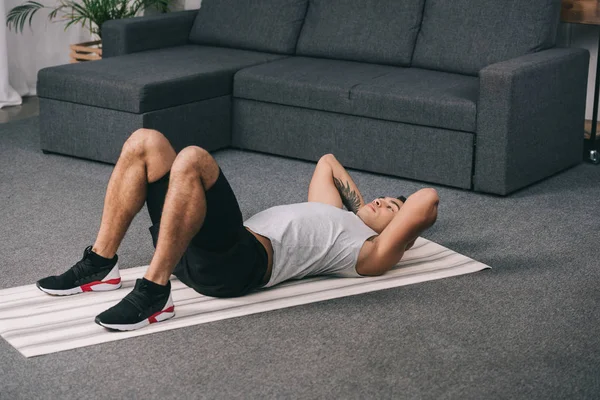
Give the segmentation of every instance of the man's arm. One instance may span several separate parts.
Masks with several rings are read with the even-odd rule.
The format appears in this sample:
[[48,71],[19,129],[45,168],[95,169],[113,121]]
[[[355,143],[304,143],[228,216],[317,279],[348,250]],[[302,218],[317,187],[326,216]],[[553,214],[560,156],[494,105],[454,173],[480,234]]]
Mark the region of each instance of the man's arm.
[[434,224],[437,218],[437,211],[439,200],[437,193],[434,189],[422,189],[410,196],[382,233],[369,244],[370,250],[364,253],[364,257],[358,260],[356,269],[359,274],[369,276],[381,275],[393,268],[401,259],[407,249],[411,247],[418,236],[425,230]]
[[340,208],[344,205],[350,211],[356,213],[360,207],[364,206],[364,200],[355,183],[344,168],[332,154],[325,154],[318,162],[309,186],[308,197],[308,202],[319,202],[333,205]]

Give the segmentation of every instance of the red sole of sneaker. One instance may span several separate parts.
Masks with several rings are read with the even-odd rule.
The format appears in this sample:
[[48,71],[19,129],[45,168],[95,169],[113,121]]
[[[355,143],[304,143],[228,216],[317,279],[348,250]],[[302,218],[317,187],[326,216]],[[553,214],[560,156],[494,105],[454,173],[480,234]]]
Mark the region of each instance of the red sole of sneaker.
[[175,317],[174,309],[174,305],[166,309],[162,310],[143,320],[137,323],[131,324],[108,324],[101,322],[98,318],[94,319],[97,324],[112,331],[130,331],[139,329],[144,327],[153,323],[164,321],[171,318]]
[[36,286],[42,291],[50,295],[57,296],[66,296],[80,293],[85,292],[90,292],[94,291],[98,292],[103,291],[109,291],[119,289],[121,286],[121,278],[116,278],[105,281],[96,281],[91,283],[76,287],[64,290],[52,289],[44,288],[36,283]]

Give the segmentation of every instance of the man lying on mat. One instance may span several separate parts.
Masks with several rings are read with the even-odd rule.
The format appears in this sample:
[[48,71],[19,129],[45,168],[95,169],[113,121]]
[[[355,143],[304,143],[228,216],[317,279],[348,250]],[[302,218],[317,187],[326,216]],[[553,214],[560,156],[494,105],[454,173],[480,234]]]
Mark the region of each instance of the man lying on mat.
[[37,282],[37,288],[51,295],[67,295],[89,291],[106,291],[121,288],[121,281],[116,252],[132,220],[146,202],[153,225],[150,230],[156,250],[143,278],[136,281],[134,289],[117,304],[97,316],[95,321],[106,328],[118,330],[133,330],[174,316],[174,306],[171,295],[170,275],[174,274],[183,283],[204,295],[216,297],[232,297],[241,296],[259,288],[272,286],[289,279],[324,274],[353,277],[382,275],[397,264],[419,235],[434,223],[437,217],[438,196],[434,189],[421,189],[407,198],[380,197],[367,204],[350,176],[333,155],[327,154],[319,160],[308,189],[308,202],[274,207],[259,213],[244,222],[234,193],[214,158],[202,148],[189,146],[177,154],[164,136],[156,130],[139,129],[125,142],[108,184],[100,228],[95,244],[85,249],[82,259],[62,275],[44,278]]

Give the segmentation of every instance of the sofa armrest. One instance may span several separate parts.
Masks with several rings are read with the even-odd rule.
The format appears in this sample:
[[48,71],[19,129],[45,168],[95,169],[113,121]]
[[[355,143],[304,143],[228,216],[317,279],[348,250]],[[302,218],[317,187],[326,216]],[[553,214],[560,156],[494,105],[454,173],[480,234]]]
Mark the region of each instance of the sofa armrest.
[[114,20],[110,20],[102,24],[102,41],[103,53],[101,57],[105,58],[143,51],[187,44],[189,34],[198,10],[190,10],[186,11],[174,12],[150,16]]
[[504,195],[551,175],[563,169],[581,162],[583,154],[583,140],[589,58],[589,52],[583,49],[554,48],[490,65],[479,71],[480,91],[477,109],[477,125],[473,185],[473,190]]

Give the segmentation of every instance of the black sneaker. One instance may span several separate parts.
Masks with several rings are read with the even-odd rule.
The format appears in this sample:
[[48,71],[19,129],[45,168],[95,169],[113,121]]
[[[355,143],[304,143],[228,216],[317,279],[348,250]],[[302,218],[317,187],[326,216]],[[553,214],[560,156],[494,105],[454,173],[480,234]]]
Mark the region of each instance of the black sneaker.
[[173,302],[171,294],[171,287],[170,280],[167,286],[167,290],[161,294],[151,293],[148,282],[141,279],[137,279],[134,289],[117,304],[100,314],[95,318],[95,322],[100,325],[111,330],[126,331],[135,330],[156,322],[160,322],[171,318],[175,315]]
[[100,257],[92,252],[92,246],[88,246],[84,251],[83,258],[67,271],[61,275],[47,277],[38,281],[36,285],[40,290],[51,295],[70,295],[84,292],[97,291],[108,291],[117,289],[121,287],[121,279],[119,271],[118,259],[117,255],[106,265],[100,267],[96,266],[92,263],[92,257]]

